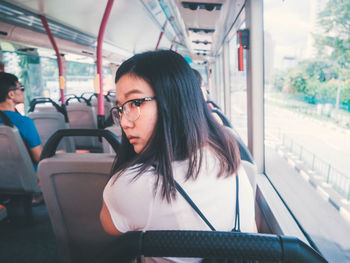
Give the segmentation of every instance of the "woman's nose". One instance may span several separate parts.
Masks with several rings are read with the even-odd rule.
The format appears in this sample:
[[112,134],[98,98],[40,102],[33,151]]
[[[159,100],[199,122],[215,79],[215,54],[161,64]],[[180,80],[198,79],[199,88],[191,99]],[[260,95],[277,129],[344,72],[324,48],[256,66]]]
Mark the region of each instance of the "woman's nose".
[[123,115],[122,115],[120,119],[120,123],[122,128],[125,129],[134,127],[134,122],[129,120]]

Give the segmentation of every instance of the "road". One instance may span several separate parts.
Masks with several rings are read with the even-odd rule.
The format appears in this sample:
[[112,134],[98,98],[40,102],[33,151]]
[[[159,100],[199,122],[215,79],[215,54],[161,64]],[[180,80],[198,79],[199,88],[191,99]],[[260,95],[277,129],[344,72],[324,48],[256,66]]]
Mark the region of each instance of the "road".
[[[306,150],[315,154],[320,159],[330,164],[336,169],[350,178],[350,130],[339,127],[332,123],[325,121],[321,121],[293,111],[269,104],[265,104],[265,140],[270,140],[275,141],[284,135],[293,140],[295,144],[302,146]],[[234,93],[232,105],[233,105],[232,113],[233,119],[232,121],[233,125],[241,135],[242,139],[247,143],[247,128],[245,98],[245,92]]]

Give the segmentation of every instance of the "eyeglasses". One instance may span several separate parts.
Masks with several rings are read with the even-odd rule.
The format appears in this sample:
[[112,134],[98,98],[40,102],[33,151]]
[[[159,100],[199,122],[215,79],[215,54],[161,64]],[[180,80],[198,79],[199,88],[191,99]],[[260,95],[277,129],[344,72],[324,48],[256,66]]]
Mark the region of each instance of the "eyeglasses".
[[17,91],[18,90],[24,92],[25,89],[24,86],[20,86],[18,89],[17,87],[15,88],[9,89],[9,91]]
[[122,114],[130,121],[136,121],[140,116],[140,107],[144,102],[151,101],[156,99],[155,95],[154,97],[147,97],[139,99],[134,99],[126,101],[121,107],[113,107],[110,112],[112,116],[114,123],[119,123],[121,118]]

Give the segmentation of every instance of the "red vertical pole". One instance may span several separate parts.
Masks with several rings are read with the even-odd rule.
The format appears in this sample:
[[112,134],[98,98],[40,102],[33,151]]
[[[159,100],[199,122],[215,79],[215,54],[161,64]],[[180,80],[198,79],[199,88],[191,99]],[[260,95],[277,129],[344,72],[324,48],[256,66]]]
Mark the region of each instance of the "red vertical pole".
[[97,85],[96,90],[98,94],[98,128],[102,129],[104,126],[104,97],[103,92],[102,59],[102,47],[104,34],[109,16],[114,2],[114,0],[108,0],[108,1],[103,17],[99,30],[97,45],[97,73],[95,81],[95,85]]
[[238,32],[239,41],[238,56],[238,71],[244,71],[244,49],[242,45],[242,37],[241,32]]
[[63,69],[61,57],[57,46],[54,38],[50,30],[46,17],[42,15],[39,15],[39,16],[46,31],[50,41],[54,49],[56,54],[59,72],[59,81],[60,89],[61,101],[62,105],[65,105],[65,98],[64,94],[65,84],[65,79],[63,73]]
[[157,42],[155,50],[158,50],[159,45],[164,33],[165,28],[168,20],[166,20],[163,26],[159,36],[158,42]]
[[238,71],[244,71],[244,50],[243,46],[239,46],[238,51]]
[[172,42],[170,48],[170,50],[172,50],[174,46],[176,39],[176,37],[175,37]]

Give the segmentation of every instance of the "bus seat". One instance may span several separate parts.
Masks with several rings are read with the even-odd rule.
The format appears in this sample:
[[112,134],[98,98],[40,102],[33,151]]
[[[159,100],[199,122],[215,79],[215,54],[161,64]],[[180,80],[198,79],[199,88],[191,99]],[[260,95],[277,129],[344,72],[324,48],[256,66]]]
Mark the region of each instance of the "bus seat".
[[61,257],[60,262],[95,262],[93,259],[97,258],[99,253],[113,240],[113,237],[104,232],[99,220],[99,214],[102,204],[102,196],[103,190],[110,177],[110,170],[114,159],[114,155],[101,153],[67,153],[65,154],[58,154],[50,158],[42,160],[39,165],[38,173],[44,198],[52,224]]
[[[69,129],[69,124],[65,122],[64,116],[59,112],[30,112],[28,115],[34,122],[39,134],[41,141],[43,145],[47,142],[48,138],[56,131],[62,129]],[[65,137],[60,144],[56,150],[62,150],[66,152],[75,152],[75,148],[74,141],[72,137]]]
[[[249,162],[254,163],[253,157],[252,156],[248,148],[244,143],[237,132],[236,131],[232,126],[230,122],[224,114],[217,108],[213,109],[212,108],[212,113],[219,117],[222,122],[223,126],[230,131],[236,140],[237,144],[238,144],[241,157],[242,160],[245,160]],[[209,102],[213,103],[212,101]]]
[[1,124],[0,127],[0,180],[0,195],[19,196],[23,201],[24,209],[26,216],[31,216],[31,205],[32,195],[35,193],[40,193],[41,191],[38,185],[36,174],[31,159],[17,128],[12,128]]
[[103,190],[110,177],[110,172],[114,159],[115,155],[100,153],[74,153],[56,154],[57,147],[62,139],[67,136],[74,136],[79,135],[101,137],[106,138],[116,151],[120,143],[117,137],[109,131],[103,130],[86,130],[71,129],[67,130],[59,130],[50,138],[44,147],[38,169],[38,173],[44,198],[56,238],[61,259],[60,262],[96,262],[99,253],[109,244],[113,237],[105,233],[99,220],[99,214],[102,204],[102,196]]
[[241,160],[244,160],[254,164],[254,160],[248,148],[245,144],[240,137],[233,128],[230,128],[226,126],[224,127],[229,130],[234,137],[238,145],[241,157]]
[[65,115],[65,112],[63,108],[56,103],[56,102],[49,98],[43,97],[38,97],[34,98],[30,101],[29,110],[28,109],[29,112],[40,111],[48,112],[49,111],[55,111],[60,112]]
[[255,201],[256,191],[257,184],[256,181],[257,173],[257,169],[256,165],[250,162],[243,160],[241,160],[241,164],[243,167],[248,177],[253,190],[254,195],[254,199]]
[[114,91],[110,91],[112,90],[108,91],[107,95],[106,96],[110,101],[112,103],[112,107],[118,106],[116,104],[117,97],[116,99],[116,92]]
[[223,125],[227,127],[232,128],[232,126],[230,122],[226,116],[221,112],[222,111],[216,108],[215,108],[211,110],[213,114],[216,114],[213,116],[217,116],[218,117],[218,121],[219,119]]
[[35,112],[56,112],[56,109],[52,106],[39,105],[39,107],[38,105],[35,109]]
[[[114,125],[106,128],[105,129],[110,131],[114,134],[120,139],[121,139],[122,133],[121,127],[118,125]],[[110,153],[115,154],[115,153],[113,149],[107,141],[103,138],[102,140],[103,150],[104,153]]]
[[[106,120],[109,117],[111,108],[112,108],[112,106],[111,102],[108,102],[105,98],[104,101],[104,115]],[[92,108],[93,106],[96,113],[98,112],[98,102],[96,97],[92,97],[90,103],[91,101]]]
[[[97,117],[94,108],[90,106],[86,105],[82,103],[69,103],[66,108],[68,115],[70,128],[77,129],[97,129]],[[102,149],[102,145],[98,138],[94,137],[82,137],[78,136],[73,138],[75,143],[76,149],[81,149],[100,152]]]

